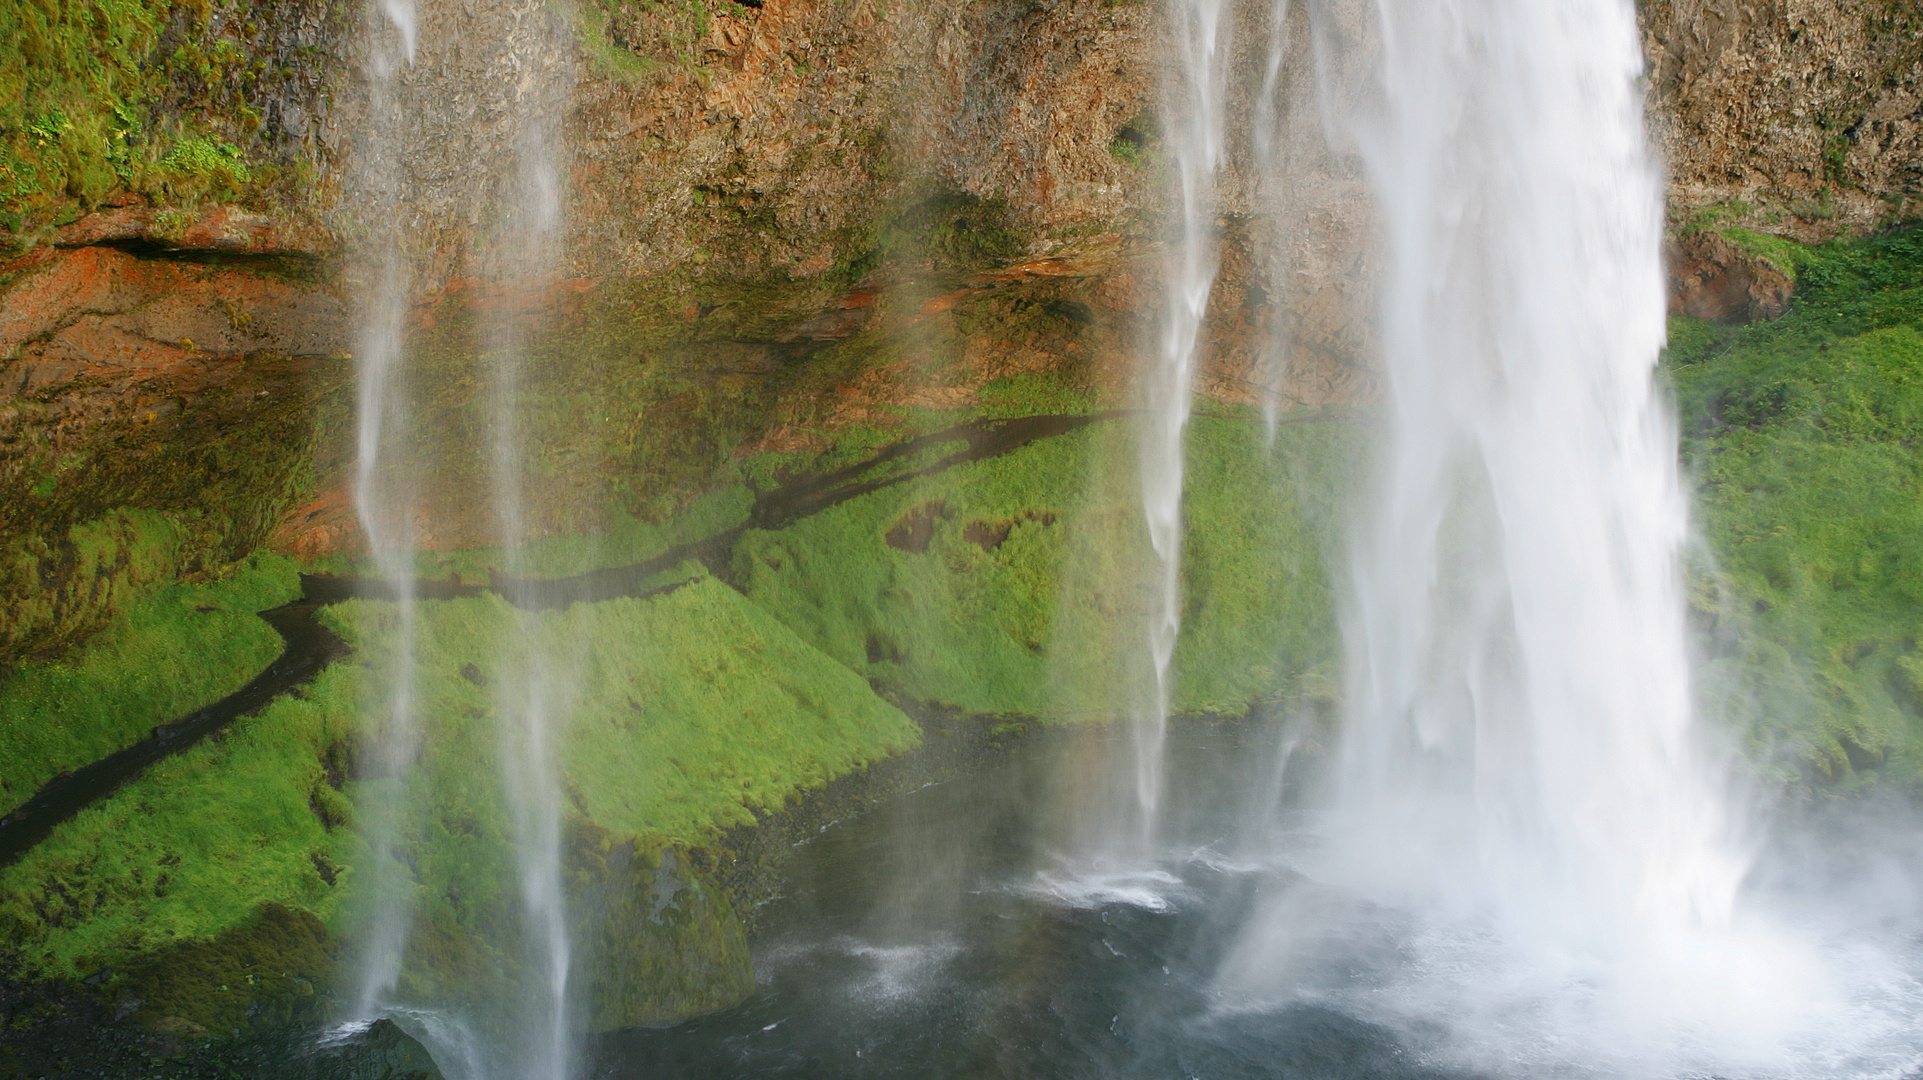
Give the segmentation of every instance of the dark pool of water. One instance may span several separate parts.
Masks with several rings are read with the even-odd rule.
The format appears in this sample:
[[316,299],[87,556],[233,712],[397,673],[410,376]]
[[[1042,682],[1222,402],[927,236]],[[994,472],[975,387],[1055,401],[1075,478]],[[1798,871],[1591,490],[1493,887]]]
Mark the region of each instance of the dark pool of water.
[[970,778],[927,788],[826,830],[796,851],[793,890],[761,912],[757,994],[738,1007],[670,1028],[632,1030],[601,1038],[591,1046],[589,1075],[620,1080],[675,1077],[1298,1078],[1305,1080],[1415,1080],[1467,1075],[1428,1064],[1414,1039],[1312,1000],[1261,1009],[1228,1009],[1215,984],[1219,963],[1255,895],[1287,884],[1288,871],[1237,857],[1253,814],[1275,788],[1273,733],[1252,727],[1195,727],[1178,734],[1170,751],[1172,807],[1152,857],[1103,823],[1113,812],[1114,761],[1127,755],[1119,732],[1071,740]]

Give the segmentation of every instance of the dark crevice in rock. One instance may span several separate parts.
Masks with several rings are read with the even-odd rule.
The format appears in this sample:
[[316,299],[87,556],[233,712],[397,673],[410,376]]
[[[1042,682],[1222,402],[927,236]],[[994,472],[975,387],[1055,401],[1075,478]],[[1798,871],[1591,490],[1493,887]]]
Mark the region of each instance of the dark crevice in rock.
[[148,239],[127,239],[84,245],[62,245],[67,246],[97,246],[111,249],[141,260],[184,263],[199,265],[253,268],[300,281],[317,280],[323,277],[326,260],[321,255],[291,251],[257,252],[224,250],[199,247],[186,247],[160,240]]

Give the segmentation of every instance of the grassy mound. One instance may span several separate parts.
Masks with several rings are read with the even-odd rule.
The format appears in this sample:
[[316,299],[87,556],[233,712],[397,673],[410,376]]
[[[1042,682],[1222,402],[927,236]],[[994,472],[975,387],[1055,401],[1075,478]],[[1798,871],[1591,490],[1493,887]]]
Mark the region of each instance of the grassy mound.
[[331,922],[339,913],[340,866],[346,835],[317,791],[327,786],[329,750],[353,736],[357,668],[339,664],[323,672],[298,696],[282,697],[257,717],[240,720],[219,737],[159,763],[113,796],[79,813],[0,875],[0,936],[19,947],[26,972],[53,977],[86,976],[191,939],[210,938],[248,923],[269,902],[301,908]]
[[[1149,561],[1139,503],[1133,424],[1112,421],[873,492],[778,531],[749,531],[737,548],[732,572],[746,595],[838,661],[907,697],[968,711],[1070,717],[1120,715],[1146,688],[1145,614],[1154,584],[1142,575]],[[1184,633],[1176,655],[1175,708],[1187,712],[1239,712],[1328,663],[1334,646],[1324,564],[1346,431],[1341,425],[1307,424],[1283,426],[1271,448],[1260,425],[1240,418],[1202,417],[1191,428],[1183,591]]]
[[[594,931],[582,947],[631,972],[682,971],[639,992],[626,982],[598,980],[593,1014],[606,1024],[640,1022],[732,1001],[752,985],[741,930],[723,896],[673,852],[863,763],[913,746],[919,732],[908,718],[876,697],[866,684],[718,581],[699,576],[669,593],[528,614],[494,597],[422,605],[416,628],[416,705],[426,750],[415,759],[384,763],[360,752],[366,704],[395,674],[398,619],[393,604],[353,601],[327,613],[358,654],[218,738],[168,760],[64,825],[0,877],[0,929],[27,974],[74,979],[105,971],[102,993],[137,1006],[147,1020],[177,1015],[214,1031],[240,1025],[246,1015],[285,1016],[288,996],[312,996],[336,954],[313,938],[312,926],[354,939],[378,861],[413,894],[418,918],[403,988],[448,999],[515,1001],[521,973],[508,792],[498,749],[504,706],[543,692],[569,726],[558,734],[569,779],[565,865],[571,898]],[[287,963],[268,961],[243,985],[207,957],[272,948],[288,941]],[[153,968],[167,957],[201,957],[207,978]],[[384,832],[355,807],[397,806]],[[418,802],[387,799],[406,771]],[[655,899],[638,907],[623,899],[638,890]]]
[[1771,253],[1793,265],[1799,293],[1791,313],[1775,322],[1730,329],[1678,318],[1672,323],[1667,362],[1682,415],[1685,462],[1698,481],[1701,524],[1714,560],[1695,574],[1694,598],[1711,655],[1704,677],[1713,708],[1727,713],[1748,741],[1752,757],[1781,775],[1852,787],[1879,776],[1909,788],[1923,786],[1923,467],[1915,440],[1923,436],[1923,230],[1911,229],[1872,239],[1805,248],[1780,243]]
[[291,601],[299,592],[293,563],[264,552],[249,558],[220,583],[172,586],[139,601],[85,645],[56,660],[26,660],[0,683],[0,806],[18,806],[50,778],[145,738],[153,726],[173,720],[239,689],[282,651],[281,637],[254,613]]

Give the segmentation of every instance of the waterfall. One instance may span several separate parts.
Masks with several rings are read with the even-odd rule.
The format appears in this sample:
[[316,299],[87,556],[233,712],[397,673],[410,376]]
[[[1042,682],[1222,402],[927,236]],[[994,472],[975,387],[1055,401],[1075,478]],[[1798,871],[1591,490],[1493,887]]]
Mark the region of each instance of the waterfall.
[[[409,1001],[404,979],[416,916],[414,862],[400,851],[428,817],[438,772],[458,772],[466,763],[440,762],[423,734],[433,703],[420,698],[415,658],[424,617],[416,567],[434,505],[479,495],[481,523],[500,541],[505,574],[531,577],[524,546],[532,537],[526,477],[535,454],[519,421],[528,408],[525,372],[559,268],[564,199],[560,181],[561,116],[572,77],[564,59],[572,45],[564,20],[541,0],[497,0],[480,8],[383,0],[368,23],[368,95],[351,177],[360,222],[358,455],[353,490],[373,563],[395,600],[392,666],[370,705],[368,753],[382,782],[363,784],[362,809],[374,865],[361,899],[369,906],[359,937],[355,1016],[397,1014],[416,1027],[469,1077],[499,1072],[531,1080],[560,1080],[572,1071],[575,1037],[568,1007],[571,954],[568,901],[562,882],[563,808],[560,749],[575,658],[554,647],[537,613],[504,609],[512,623],[483,681],[493,697],[500,794],[514,879],[497,882],[502,895],[519,901],[518,941],[500,943],[525,973],[515,1001],[493,1003],[511,1027],[443,1013],[446,1001]],[[428,379],[410,371],[404,330],[417,276],[428,276],[435,243],[475,228],[467,248],[479,311],[474,372],[486,405],[480,446],[446,440],[440,452],[473,454],[485,490],[453,493],[431,487],[420,413]],[[462,79],[476,80],[499,98],[478,114]],[[481,153],[448,169],[450,136]]]
[[[365,268],[355,299],[359,330],[357,345],[357,448],[353,491],[357,514],[378,574],[394,589],[398,609],[396,677],[374,709],[368,742],[381,774],[395,774],[419,756],[421,737],[412,694],[416,603],[414,511],[420,492],[413,478],[392,468],[390,462],[407,438],[410,392],[403,363],[402,340],[412,274],[402,221],[407,208],[401,196],[410,123],[396,82],[402,70],[414,61],[418,17],[412,0],[386,0],[369,26],[369,105],[355,170],[369,204],[364,218],[377,230],[366,245]],[[376,858],[366,900],[373,910],[359,948],[359,971],[354,1010],[356,1016],[375,1016],[395,990],[411,917],[402,863],[392,858]],[[397,785],[376,786],[362,796],[370,850],[384,854],[393,847],[403,826],[407,793]]]
[[1393,885],[1439,891],[1447,904],[1493,907],[1512,921],[1560,910],[1566,918],[1726,924],[1744,863],[1731,843],[1718,784],[1694,742],[1679,556],[1688,528],[1673,419],[1652,383],[1664,332],[1660,180],[1645,151],[1636,81],[1642,63],[1631,9],[1618,0],[1544,6],[1410,1],[1383,4],[1384,112],[1358,134],[1389,249],[1381,315],[1387,396],[1376,489],[1353,550],[1346,631],[1351,661],[1338,805]]
[[[1370,1011],[1440,1025],[1479,1065],[1501,1071],[1601,1067],[1639,1074],[1774,1064],[1812,996],[1780,992],[1815,971],[1806,952],[1744,914],[1737,901],[1748,862],[1724,780],[1694,726],[1680,555],[1689,531],[1674,419],[1653,380],[1664,331],[1660,177],[1646,149],[1637,79],[1643,67],[1633,10],[1622,0],[1517,5],[1489,0],[1381,0],[1372,86],[1352,99],[1324,82],[1333,135],[1359,151],[1378,213],[1385,264],[1378,302],[1385,391],[1370,491],[1357,518],[1341,600],[1347,661],[1343,725],[1331,764],[1321,846],[1298,865],[1388,925],[1408,963],[1373,990]],[[1282,925],[1302,913],[1300,896],[1269,911],[1256,952],[1326,947],[1329,932]]]
[[1153,832],[1163,790],[1162,759],[1171,699],[1172,662],[1179,632],[1184,434],[1188,424],[1201,329],[1217,269],[1214,230],[1216,173],[1223,159],[1223,119],[1229,32],[1223,0],[1180,0],[1170,5],[1177,62],[1166,104],[1167,140],[1176,187],[1176,217],[1165,269],[1165,305],[1156,362],[1145,379],[1147,409],[1140,462],[1143,505],[1154,559],[1146,640],[1155,676],[1151,699],[1140,704],[1135,723],[1136,793],[1144,837]]
[[[515,612],[517,633],[508,635],[496,668],[504,674],[494,690],[500,727],[498,755],[509,809],[522,910],[525,963],[535,977],[522,1013],[525,1031],[517,1075],[528,1080],[565,1080],[571,1071],[573,1034],[568,1002],[571,945],[562,864],[562,783],[557,740],[568,711],[565,692],[579,661],[547,645],[534,612]],[[558,267],[564,204],[555,162],[559,156],[561,87],[531,60],[542,55],[539,40],[551,21],[540,4],[518,10],[515,33],[536,39],[510,48],[516,86],[528,98],[516,148],[516,180],[507,225],[497,243],[496,287],[501,292],[531,294],[535,315],[492,314],[489,320],[491,442],[489,448],[493,507],[511,578],[532,577],[523,546],[530,537],[526,509],[525,472],[537,449],[525,443],[519,420],[525,410],[523,373],[532,334],[538,330],[540,295]]]

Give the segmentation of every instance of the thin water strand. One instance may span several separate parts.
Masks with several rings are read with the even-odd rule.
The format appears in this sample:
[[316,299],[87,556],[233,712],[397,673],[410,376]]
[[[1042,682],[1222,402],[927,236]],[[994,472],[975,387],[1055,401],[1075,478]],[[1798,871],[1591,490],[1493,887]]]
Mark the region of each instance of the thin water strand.
[[[396,657],[391,683],[379,690],[371,753],[382,762],[381,773],[396,774],[419,755],[421,736],[413,694],[416,599],[413,515],[419,492],[391,460],[406,434],[410,404],[401,340],[412,272],[399,228],[401,163],[410,125],[394,83],[414,56],[417,16],[413,0],[383,0],[380,17],[368,26],[371,73],[366,145],[355,161],[364,174],[359,186],[377,198],[364,220],[387,230],[367,245],[374,255],[358,297],[356,456],[353,492],[356,511],[378,573],[397,595]],[[363,1019],[380,1015],[396,989],[412,916],[405,865],[390,856],[409,806],[408,794],[400,785],[385,785],[364,794],[362,810],[374,866],[366,901],[372,908],[359,952],[354,1015]]]
[[1153,836],[1163,792],[1163,753],[1171,700],[1172,663],[1180,629],[1180,575],[1185,433],[1190,416],[1201,329],[1219,261],[1214,241],[1215,179],[1223,158],[1223,120],[1229,35],[1222,0],[1181,0],[1171,5],[1171,34],[1178,52],[1177,85],[1171,88],[1168,115],[1180,119],[1169,127],[1177,197],[1175,231],[1165,268],[1166,296],[1157,361],[1146,381],[1147,413],[1140,460],[1143,504],[1154,563],[1146,641],[1155,676],[1151,700],[1140,703],[1135,722],[1136,793],[1143,841]]
[[[497,753],[509,814],[523,925],[522,951],[532,980],[527,1008],[520,1011],[519,1074],[527,1080],[564,1080],[572,1073],[575,1054],[569,999],[572,946],[562,862],[563,785],[557,748],[572,704],[556,688],[571,681],[580,660],[542,632],[539,613],[511,612],[514,632],[506,635],[497,664],[506,673],[494,697],[498,716]],[[560,87],[555,72],[545,69],[553,27],[540,4],[517,11],[514,47],[507,55],[521,73],[523,124],[516,145],[516,180],[508,227],[497,243],[499,283],[508,289],[538,294],[554,274],[563,224],[563,198],[557,170]],[[532,577],[525,546],[529,537],[525,464],[531,458],[520,420],[526,405],[523,372],[534,336],[542,329],[538,314],[500,314],[488,320],[490,367],[489,481],[497,530],[503,541],[510,576]]]

